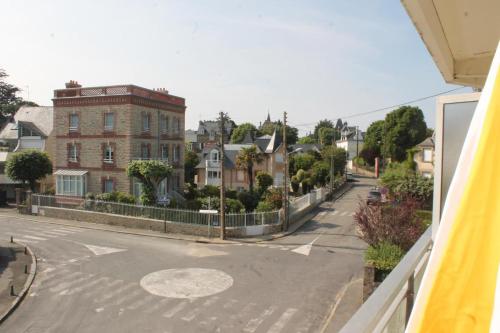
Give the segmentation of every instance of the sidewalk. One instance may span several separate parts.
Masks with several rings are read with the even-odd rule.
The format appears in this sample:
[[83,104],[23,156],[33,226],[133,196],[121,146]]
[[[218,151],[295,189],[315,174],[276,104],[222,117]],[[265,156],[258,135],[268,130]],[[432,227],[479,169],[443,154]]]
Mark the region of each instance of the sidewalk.
[[[21,244],[2,241],[0,244],[0,323],[10,314],[23,298],[33,280],[34,272],[31,272],[34,257],[29,250],[25,255],[25,247]],[[14,295],[11,295],[11,286],[14,286]],[[24,272],[26,267],[27,273]]]

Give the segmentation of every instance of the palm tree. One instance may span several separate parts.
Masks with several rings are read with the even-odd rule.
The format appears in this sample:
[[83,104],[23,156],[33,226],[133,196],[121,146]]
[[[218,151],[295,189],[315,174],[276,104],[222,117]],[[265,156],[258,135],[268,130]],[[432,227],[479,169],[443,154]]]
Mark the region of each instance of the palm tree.
[[250,191],[253,191],[253,171],[254,163],[257,164],[261,163],[263,160],[263,154],[259,151],[255,145],[247,148],[242,148],[238,154],[236,160],[237,167],[241,169],[246,170],[249,178],[249,187]]

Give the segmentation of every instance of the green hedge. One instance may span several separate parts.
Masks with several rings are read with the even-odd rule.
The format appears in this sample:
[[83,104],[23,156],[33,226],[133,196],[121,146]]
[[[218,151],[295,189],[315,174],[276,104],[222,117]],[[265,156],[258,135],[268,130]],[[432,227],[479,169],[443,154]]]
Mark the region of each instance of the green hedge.
[[399,246],[386,242],[382,242],[374,246],[369,246],[365,253],[365,261],[369,264],[380,270],[392,270],[400,261],[403,257],[405,253]]

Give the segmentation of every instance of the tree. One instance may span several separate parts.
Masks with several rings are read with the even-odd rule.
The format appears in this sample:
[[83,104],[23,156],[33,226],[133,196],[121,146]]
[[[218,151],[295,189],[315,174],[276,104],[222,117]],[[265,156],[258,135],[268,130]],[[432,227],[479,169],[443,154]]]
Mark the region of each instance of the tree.
[[257,129],[253,124],[249,123],[243,123],[234,129],[232,133],[230,141],[235,144],[242,143],[248,133],[252,139],[255,139],[257,133]]
[[383,139],[385,122],[384,120],[379,120],[370,124],[370,125],[367,129],[364,140],[364,145],[372,146],[376,146],[380,147],[382,143]]
[[253,168],[254,164],[260,164],[263,160],[263,154],[256,149],[258,148],[254,145],[248,148],[244,148],[237,154],[236,161],[237,167],[241,169],[246,170],[249,178],[249,185],[250,191],[253,191]]
[[172,167],[160,161],[152,160],[136,160],[129,162],[126,171],[128,176],[136,178],[142,183],[142,193],[140,199],[144,205],[154,205],[157,201],[157,188],[161,181],[162,181],[170,175],[172,171]]
[[314,179],[319,186],[325,186],[328,177],[330,173],[330,164],[324,161],[316,161],[312,167],[312,179]]
[[293,161],[294,169],[292,173],[294,173],[300,169],[307,171],[311,169],[313,165],[316,161],[316,159],[313,155],[309,154],[298,154],[293,157]]
[[6,82],[5,80],[9,75],[2,69],[0,69],[0,125],[4,122],[7,117],[11,116],[16,113],[19,108],[24,105],[33,106],[38,106],[36,103],[25,101],[20,97],[16,96],[20,91],[19,88],[13,85]]
[[[283,136],[283,126],[281,121],[278,121],[274,123],[269,123],[259,129],[259,134],[263,135],[267,134],[268,135],[272,135],[276,129],[277,135]],[[289,145],[296,144],[299,138],[298,137],[298,129],[294,127],[287,125],[286,127],[287,133],[286,131],[287,145]]]
[[196,172],[196,167],[200,161],[198,156],[195,152],[191,151],[186,151],[185,156],[185,165],[184,163],[185,171],[185,179],[186,183],[194,184],[194,179]]
[[32,191],[35,191],[35,186],[37,181],[52,173],[52,164],[47,153],[36,150],[29,150],[25,151],[19,152],[10,156],[6,162],[5,171],[8,177],[16,181],[21,181],[24,183],[28,183]]
[[335,126],[332,121],[328,120],[329,119],[325,119],[320,121],[316,125],[314,129],[313,135],[317,143],[318,141],[319,143],[319,133],[321,128],[329,128],[334,129],[335,127]]
[[346,164],[346,152],[343,148],[339,148],[332,146],[327,146],[323,148],[322,153],[323,161],[327,163],[330,165],[333,154],[334,166],[335,175],[339,173],[343,175],[345,170]]
[[312,144],[316,143],[313,136],[311,135],[310,135],[303,137],[299,138],[297,143],[300,144]]
[[425,139],[427,126],[426,125],[422,111],[417,107],[403,106],[386,115],[384,124],[383,145],[383,152],[384,157],[389,157],[394,161],[403,161],[406,157],[406,153],[407,149],[411,148]]
[[257,173],[256,178],[259,193],[262,195],[273,183],[274,181],[273,177],[269,174],[261,171]]
[[319,139],[319,143],[323,145],[331,145],[336,138],[336,132],[337,132],[335,128],[333,128],[323,127],[319,129],[319,133],[318,135]]

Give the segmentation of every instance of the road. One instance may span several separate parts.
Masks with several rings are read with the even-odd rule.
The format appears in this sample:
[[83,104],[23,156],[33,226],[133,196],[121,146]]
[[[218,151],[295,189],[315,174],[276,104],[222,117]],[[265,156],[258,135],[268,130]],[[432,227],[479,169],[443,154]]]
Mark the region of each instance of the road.
[[[38,272],[29,294],[20,306],[0,327],[2,332],[267,332],[320,332],[331,312],[337,296],[348,282],[362,274],[362,252],[365,246],[354,234],[352,215],[356,208],[358,196],[365,196],[369,188],[363,178],[355,187],[335,203],[323,203],[315,216],[294,234],[271,242],[252,244],[206,244],[117,233],[37,222],[0,215],[0,237],[7,240],[11,235],[32,247],[39,260]],[[336,321],[335,314],[330,319]]]

